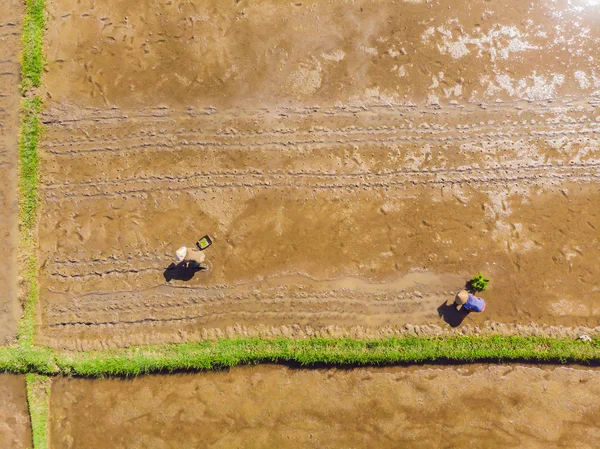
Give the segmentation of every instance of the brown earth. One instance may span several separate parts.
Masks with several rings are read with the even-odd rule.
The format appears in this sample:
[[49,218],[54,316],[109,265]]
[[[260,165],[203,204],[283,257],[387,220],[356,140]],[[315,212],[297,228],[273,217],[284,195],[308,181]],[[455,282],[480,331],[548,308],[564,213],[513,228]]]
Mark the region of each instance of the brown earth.
[[203,374],[141,377],[133,380],[93,380],[57,378],[52,385],[50,430],[52,447],[71,449],[92,447],[129,448],[296,448],[300,447],[337,448],[447,448],[466,447],[489,448],[595,448],[600,437],[600,374],[597,370],[503,366],[481,366],[433,368],[375,368],[347,370],[299,370],[264,365]]
[[0,373],[0,447],[14,449],[23,449],[32,447],[31,425],[27,405],[25,381],[24,376],[19,376]]
[[18,226],[17,182],[18,156],[19,109],[20,101],[19,83],[20,69],[19,63],[20,53],[21,22],[23,11],[22,0],[3,0],[0,4],[0,180],[0,247],[0,344],[6,344],[15,340],[17,329],[17,322],[21,312],[18,296],[18,271],[17,260]]
[[[600,267],[599,111],[600,79],[593,62],[600,56],[600,29],[585,6],[573,7],[567,2],[398,2],[211,2],[79,2],[49,1],[46,133],[41,149],[43,171],[40,240],[42,319],[40,341],[51,346],[78,349],[193,340],[229,335],[390,334],[426,325],[436,333],[451,329],[437,313],[471,275],[481,270],[493,278],[485,314],[467,317],[466,325],[491,330],[525,324],[594,328],[600,314],[600,289],[594,277]],[[188,245],[207,232],[216,238],[207,255],[211,271],[166,270],[179,246]]]
[[83,106],[128,108],[153,106],[270,108],[280,106],[343,104],[386,104],[409,100],[447,103],[451,101],[543,100],[592,94],[600,88],[600,73],[596,62],[600,32],[596,7],[567,0],[526,2],[515,0],[484,1],[346,0],[331,2],[316,0],[297,2],[199,0],[195,1],[49,0],[50,21],[46,42],[49,74],[46,79],[50,98],[57,103],[67,102]]

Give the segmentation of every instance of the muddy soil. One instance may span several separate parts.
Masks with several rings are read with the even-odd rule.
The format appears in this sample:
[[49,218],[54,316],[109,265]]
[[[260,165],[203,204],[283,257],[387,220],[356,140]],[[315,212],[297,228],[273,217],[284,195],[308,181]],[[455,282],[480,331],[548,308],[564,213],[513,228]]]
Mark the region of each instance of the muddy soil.
[[0,447],[5,448],[24,449],[32,447],[31,425],[27,405],[25,381],[24,376],[19,376],[8,374],[0,374],[0,418]]
[[[485,314],[463,320],[474,329],[514,329],[523,324],[595,328],[600,312],[600,289],[593,277],[600,267],[600,124],[600,79],[592,62],[600,56],[600,28],[587,7],[561,2],[406,2],[291,3],[202,1],[193,3],[49,1],[46,132],[42,146],[42,219],[39,227],[42,311],[40,342],[62,348],[83,349],[242,335],[389,334],[424,326],[436,334],[460,325],[437,310],[479,270],[493,278]],[[216,240],[207,253],[209,271],[167,270],[177,247],[190,244],[207,232]]]
[[196,107],[260,107],[332,104],[336,101],[362,103],[378,100],[383,104],[409,100],[433,104],[455,101],[543,100],[592,94],[600,88],[600,74],[596,61],[600,36],[597,7],[592,1],[546,0],[527,2],[515,0],[486,1],[346,0],[331,2],[316,0],[297,2],[197,0],[164,2],[153,0],[135,1],[48,0],[51,17],[46,43],[49,72],[46,83],[52,101],[99,107],[191,106]]
[[0,250],[0,344],[6,344],[15,340],[17,328],[17,321],[21,312],[18,296],[18,273],[17,258],[18,224],[17,183],[19,115],[20,96],[19,85],[20,68],[19,63],[21,38],[21,23],[23,11],[22,1],[17,0],[3,0],[0,4],[0,180]]
[[257,366],[193,375],[150,376],[131,380],[92,380],[59,378],[53,383],[51,401],[51,446],[72,449],[88,447],[135,448],[260,448],[269,447],[368,448],[434,448],[470,447],[487,448],[595,448],[600,437],[600,407],[596,398],[600,392],[600,373],[596,370],[507,366],[480,366],[436,368],[402,368],[338,370],[299,370],[270,366]]

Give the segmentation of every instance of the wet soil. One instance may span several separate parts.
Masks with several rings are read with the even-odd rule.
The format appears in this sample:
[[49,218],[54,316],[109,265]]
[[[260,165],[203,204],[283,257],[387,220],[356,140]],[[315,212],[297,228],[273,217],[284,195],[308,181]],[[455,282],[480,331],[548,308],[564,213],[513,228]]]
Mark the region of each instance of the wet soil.
[[463,368],[376,368],[345,370],[299,370],[269,366],[257,366],[193,375],[149,376],[130,380],[93,380],[58,378],[53,383],[51,401],[51,446],[72,449],[88,447],[135,448],[258,448],[269,447],[368,448],[446,448],[459,447],[498,448],[556,448],[561,447],[594,448],[600,436],[600,407],[596,398],[600,392],[600,373],[596,370],[507,366],[471,366]]
[[[599,79],[593,61],[600,56],[600,30],[587,7],[564,2],[409,2],[311,2],[295,3],[203,1],[192,3],[49,1],[46,133],[41,146],[42,167],[40,245],[42,316],[40,342],[59,348],[84,349],[243,335],[333,335],[376,336],[425,329],[425,333],[454,332],[437,310],[479,270],[492,278],[485,314],[467,316],[460,329],[538,333],[529,323],[593,331],[600,313],[600,289],[593,277],[600,267]],[[180,273],[167,270],[178,247],[190,244],[208,232],[216,241],[207,253],[210,270]]]
[[46,40],[49,73],[46,79],[50,98],[58,103],[69,102],[83,106],[128,108],[163,105],[173,107],[257,107],[312,105],[340,102],[369,103],[377,99],[383,104],[409,100],[434,104],[453,101],[543,100],[592,94],[600,88],[600,74],[596,62],[600,32],[597,7],[591,1],[547,0],[528,2],[513,0],[463,2],[456,0],[445,1],[361,0],[284,2],[203,0],[192,2],[61,0],[47,1],[52,18]]
[[20,68],[19,64],[21,37],[21,23],[23,11],[22,1],[17,0],[3,0],[0,4],[0,180],[0,251],[0,344],[6,344],[15,340],[17,329],[17,321],[21,313],[18,295],[18,265],[17,260],[18,220],[17,185],[19,117],[20,94],[19,85]]
[[0,373],[0,447],[5,448],[24,449],[32,447],[31,425],[27,405],[25,380],[24,376],[19,376]]

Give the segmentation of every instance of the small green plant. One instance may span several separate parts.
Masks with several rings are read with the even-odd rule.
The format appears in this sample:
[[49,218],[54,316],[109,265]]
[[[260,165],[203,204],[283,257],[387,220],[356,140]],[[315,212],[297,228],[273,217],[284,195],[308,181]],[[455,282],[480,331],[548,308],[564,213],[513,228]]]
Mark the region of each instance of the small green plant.
[[490,280],[484,276],[480,273],[476,274],[470,282],[469,280],[469,285],[475,292],[485,291],[488,287]]

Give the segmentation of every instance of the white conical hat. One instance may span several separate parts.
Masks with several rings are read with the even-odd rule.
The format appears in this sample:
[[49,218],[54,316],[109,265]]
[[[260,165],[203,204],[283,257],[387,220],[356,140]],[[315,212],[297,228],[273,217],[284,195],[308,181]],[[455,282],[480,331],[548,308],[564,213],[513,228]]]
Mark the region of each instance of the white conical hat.
[[176,251],[176,262],[180,263],[181,262],[184,260],[187,253],[187,249],[185,246],[180,248]]
[[464,290],[462,290],[457,294],[456,299],[456,303],[460,305],[462,305],[466,303],[468,301],[468,297],[469,297],[468,291]]

